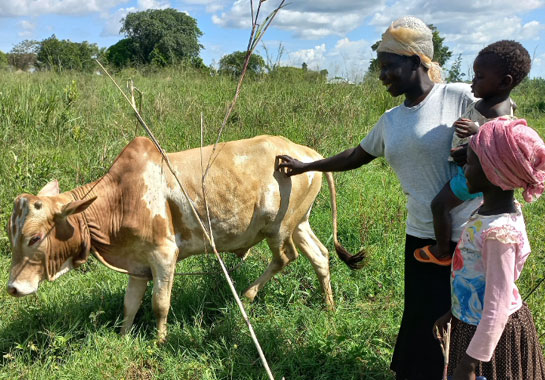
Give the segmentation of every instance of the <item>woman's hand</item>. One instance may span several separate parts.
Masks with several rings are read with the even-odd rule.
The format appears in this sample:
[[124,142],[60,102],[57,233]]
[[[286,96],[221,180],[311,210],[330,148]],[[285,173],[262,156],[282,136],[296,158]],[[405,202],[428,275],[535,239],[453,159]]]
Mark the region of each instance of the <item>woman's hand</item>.
[[447,329],[447,325],[451,320],[452,318],[452,314],[450,310],[449,311],[439,318],[438,318],[434,324],[432,333],[434,337],[438,340],[439,340],[443,337],[441,336],[443,335],[438,335],[438,331],[439,333],[440,334]]
[[462,360],[454,370],[454,374],[451,380],[475,380],[476,378],[475,374],[477,365],[480,364],[478,360],[473,358],[466,354],[465,353]]
[[458,120],[454,122],[455,130],[456,135],[460,138],[464,138],[473,135],[477,132],[479,128],[477,124],[471,120],[463,118],[459,118]]
[[277,170],[289,176],[300,174],[306,171],[305,168],[305,163],[302,162],[287,155],[277,155],[276,158],[276,170]]

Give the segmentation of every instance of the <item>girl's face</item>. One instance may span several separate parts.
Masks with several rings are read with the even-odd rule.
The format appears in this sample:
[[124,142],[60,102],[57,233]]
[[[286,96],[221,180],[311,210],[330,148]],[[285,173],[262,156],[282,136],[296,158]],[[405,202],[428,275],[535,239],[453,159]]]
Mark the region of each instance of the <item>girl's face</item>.
[[483,170],[478,157],[469,145],[467,151],[467,158],[466,163],[464,166],[464,173],[465,175],[469,193],[475,193],[482,192],[489,188],[489,186],[493,186],[486,176]]
[[410,57],[395,54],[391,53],[379,52],[377,56],[380,72],[379,78],[384,86],[386,86],[388,92],[394,97],[404,94],[412,87],[411,79],[413,72],[413,67],[414,63]]
[[499,94],[503,90],[502,83],[505,76],[501,67],[500,67],[496,57],[490,53],[482,56],[478,56],[473,63],[474,76],[471,87],[475,96],[479,98],[488,98]]

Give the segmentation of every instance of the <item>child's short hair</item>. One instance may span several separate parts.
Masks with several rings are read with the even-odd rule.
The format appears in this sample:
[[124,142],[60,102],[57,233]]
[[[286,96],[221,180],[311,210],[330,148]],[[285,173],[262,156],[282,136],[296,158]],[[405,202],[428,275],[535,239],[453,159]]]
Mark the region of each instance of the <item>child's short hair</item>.
[[505,75],[511,75],[513,78],[513,87],[519,84],[529,73],[531,66],[531,59],[527,50],[518,42],[511,40],[502,40],[491,44],[482,49],[477,55],[480,56],[491,54],[497,56],[504,70]]

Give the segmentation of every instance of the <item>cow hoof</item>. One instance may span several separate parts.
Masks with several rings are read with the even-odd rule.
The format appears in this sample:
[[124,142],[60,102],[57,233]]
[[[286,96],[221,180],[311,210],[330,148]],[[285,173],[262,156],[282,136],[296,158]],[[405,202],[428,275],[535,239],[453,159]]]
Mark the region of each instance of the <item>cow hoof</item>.
[[166,337],[158,337],[155,342],[158,346],[162,345],[166,343],[167,339]]
[[257,291],[251,288],[247,290],[246,290],[243,295],[248,302],[253,302],[255,297],[257,293]]

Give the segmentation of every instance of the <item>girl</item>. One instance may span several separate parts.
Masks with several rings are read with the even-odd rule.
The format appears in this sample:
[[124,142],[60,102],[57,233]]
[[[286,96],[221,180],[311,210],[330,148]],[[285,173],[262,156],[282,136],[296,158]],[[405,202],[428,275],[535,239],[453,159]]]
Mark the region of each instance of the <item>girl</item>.
[[529,244],[520,205],[514,200],[514,188],[524,188],[523,197],[528,203],[538,198],[544,190],[545,170],[545,144],[536,132],[528,127],[524,119],[512,121],[506,118],[499,118],[483,125],[470,141],[466,164],[464,168],[469,193],[483,192],[483,203],[469,219],[456,248],[451,269],[451,310],[435,323],[441,332],[447,322],[452,319],[449,372],[455,380],[475,379],[475,374],[484,376],[489,380],[524,379],[545,380],[545,365],[533,320],[527,305],[523,303],[515,283],[530,252]]

